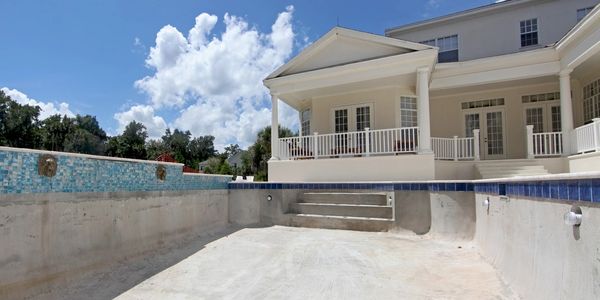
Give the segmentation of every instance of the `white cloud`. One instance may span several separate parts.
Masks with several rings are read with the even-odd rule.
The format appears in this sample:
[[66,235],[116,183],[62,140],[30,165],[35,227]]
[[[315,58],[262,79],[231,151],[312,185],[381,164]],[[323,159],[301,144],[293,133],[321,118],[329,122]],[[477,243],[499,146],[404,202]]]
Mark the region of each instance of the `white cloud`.
[[10,89],[4,86],[1,90],[13,100],[18,103],[23,105],[38,106],[41,108],[39,119],[42,120],[56,114],[65,115],[72,117],[75,115],[69,108],[69,104],[65,102],[42,102],[29,97],[25,94],[15,89]]
[[[273,70],[284,63],[292,54],[295,37],[292,24],[293,6],[288,6],[285,11],[279,14],[269,33],[264,33],[249,25],[244,19],[226,14],[223,19],[225,30],[219,36],[211,34],[218,20],[217,16],[202,13],[196,17],[195,24],[186,37],[175,27],[168,25],[164,27],[157,33],[156,43],[151,49],[146,61],[147,66],[155,71],[152,75],[136,81],[135,86],[149,96],[149,105],[155,109],[180,109],[180,114],[170,125],[180,129],[189,130],[196,136],[210,134],[216,136],[215,144],[219,148],[229,143],[238,143],[244,147],[253,142],[259,129],[270,124],[270,96],[261,81]],[[285,105],[281,105],[280,114],[281,124],[297,128],[297,112]]]
[[127,125],[132,121],[140,122],[146,126],[148,132],[149,138],[158,138],[162,136],[167,128],[167,124],[163,118],[155,115],[155,112],[153,107],[145,105],[133,105],[129,110],[115,114],[114,117],[118,122],[119,126],[117,135],[118,134],[122,133]]

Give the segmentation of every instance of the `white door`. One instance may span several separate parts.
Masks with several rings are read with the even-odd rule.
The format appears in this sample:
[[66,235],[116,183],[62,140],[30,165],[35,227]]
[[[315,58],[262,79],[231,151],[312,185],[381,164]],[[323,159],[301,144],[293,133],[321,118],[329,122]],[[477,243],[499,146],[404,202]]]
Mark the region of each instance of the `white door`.
[[561,125],[560,104],[557,100],[552,102],[545,102],[525,105],[524,118],[526,125],[533,125],[533,133],[550,132],[557,132],[561,131]]
[[[337,108],[339,109],[334,109],[333,114],[333,124],[335,133],[345,133],[349,131],[349,116],[350,108]],[[336,135],[334,143],[335,143],[334,148],[334,152],[345,151],[348,147],[348,136],[344,134],[340,135]]]
[[[363,132],[367,128],[372,128],[373,120],[373,111],[372,104],[361,104],[352,106],[339,107],[332,109],[332,125],[334,133]],[[335,139],[335,148],[338,151],[352,151],[355,153],[360,153],[364,151],[365,141],[365,133],[350,133],[348,134],[337,135]]]
[[464,121],[465,135],[472,138],[474,129],[480,129],[480,155],[482,159],[500,159],[505,158],[506,154],[505,143],[505,129],[504,114],[502,110],[477,110],[464,113]]

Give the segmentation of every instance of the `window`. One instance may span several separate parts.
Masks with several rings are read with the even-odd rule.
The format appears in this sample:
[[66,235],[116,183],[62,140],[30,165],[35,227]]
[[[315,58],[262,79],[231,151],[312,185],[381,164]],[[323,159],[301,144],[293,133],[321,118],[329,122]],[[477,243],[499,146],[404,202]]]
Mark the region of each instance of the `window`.
[[308,109],[301,112],[301,135],[303,136],[311,135],[310,128],[311,110],[309,109]]
[[335,133],[339,133],[348,132],[348,110],[346,109],[338,109],[340,110],[335,110],[334,121]]
[[417,121],[417,99],[413,97],[406,97],[402,96],[400,100],[400,127],[414,127],[418,126]]
[[588,7],[580,9],[577,10],[577,22],[581,21],[586,15],[594,9],[593,5],[592,7]]
[[551,93],[546,93],[542,94],[528,95],[522,96],[522,103],[531,103],[547,101],[560,100],[560,92],[555,92]]
[[461,105],[462,109],[468,109],[485,107],[500,106],[504,105],[504,99],[502,98],[498,98],[496,99],[490,99],[474,101],[467,102],[463,102]]
[[600,79],[598,79],[583,87],[583,91],[584,95],[583,99],[584,119],[587,122],[591,121],[594,118],[600,117]]
[[526,20],[520,22],[520,31],[521,47],[525,47],[539,44],[538,43],[538,25],[537,18]]
[[364,131],[366,127],[367,128],[371,128],[370,121],[370,106],[364,106],[360,107],[356,107],[356,130],[359,131]]
[[422,40],[421,44],[425,44],[431,46],[435,46],[439,48],[438,62],[442,63],[447,62],[455,62],[459,60],[458,53],[458,35],[451,35],[453,36],[440,37],[440,38],[423,41]]

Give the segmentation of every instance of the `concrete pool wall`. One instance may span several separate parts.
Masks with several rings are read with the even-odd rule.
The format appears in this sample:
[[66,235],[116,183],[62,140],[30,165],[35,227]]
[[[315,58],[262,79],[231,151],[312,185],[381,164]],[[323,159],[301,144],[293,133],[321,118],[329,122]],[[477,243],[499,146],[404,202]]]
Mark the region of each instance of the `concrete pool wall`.
[[[225,227],[228,222],[228,199],[227,184],[230,176],[183,175],[181,164],[162,163],[37,151],[28,151],[2,148],[0,152],[0,298],[24,298],[31,287],[42,291],[45,285],[74,278],[86,272],[128,257],[139,255],[175,241],[202,234]],[[38,174],[38,157],[51,154],[58,161],[56,173],[52,178]],[[167,176],[161,180],[156,177],[157,166],[165,166]]]
[[[230,176],[184,175],[181,171],[182,165],[40,151],[0,148],[0,298],[12,298],[32,287],[44,286],[48,282],[66,280],[115,261],[159,248],[175,241],[206,233],[231,224],[250,226],[290,225],[289,207],[305,192],[323,191],[342,192],[377,192],[389,195],[394,207],[393,222],[388,230],[399,233],[419,235],[427,239],[462,241],[475,245],[484,259],[497,268],[506,283],[524,299],[600,299],[600,172],[565,176],[557,175],[507,180],[341,183],[230,183]],[[57,173],[51,177],[38,174],[38,158],[46,154],[52,154],[57,160]],[[582,225],[577,227],[565,225],[562,216],[574,206],[580,207],[583,215]],[[158,179],[158,166],[165,166],[166,178]]]
[[[243,221],[269,225],[289,225],[285,215],[287,205],[296,199],[298,194],[309,191],[388,192],[394,193],[395,216],[391,231],[409,232],[441,240],[460,240],[471,241],[478,247],[482,257],[496,267],[506,283],[523,299],[600,299],[600,178],[600,173],[590,173],[493,180],[464,181],[394,182],[368,183],[230,183],[230,222]],[[580,207],[584,219],[580,226],[565,225],[562,216],[574,207]],[[268,195],[272,195],[272,201],[267,200]]]

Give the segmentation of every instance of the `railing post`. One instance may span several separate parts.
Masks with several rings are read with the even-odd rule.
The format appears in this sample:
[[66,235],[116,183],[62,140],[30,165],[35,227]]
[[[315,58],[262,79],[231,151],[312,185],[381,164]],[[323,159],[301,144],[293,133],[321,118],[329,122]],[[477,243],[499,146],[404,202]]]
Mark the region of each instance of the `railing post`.
[[534,147],[533,134],[533,130],[534,126],[532,125],[527,125],[526,128],[526,132],[527,152],[527,158],[529,159],[533,159],[534,157]]
[[314,159],[317,159],[318,157],[318,132],[314,132],[313,137],[313,153]]
[[600,130],[599,125],[600,127],[600,118],[594,118],[593,121],[593,135],[594,147],[596,152],[600,151],[600,135],[599,137]]
[[453,136],[453,151],[454,161],[458,161],[458,136]]
[[367,128],[365,128],[365,156],[370,156],[370,130],[367,126]]
[[473,144],[474,150],[474,159],[477,161],[481,160],[480,159],[480,129],[473,129],[473,136],[474,140]]

